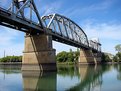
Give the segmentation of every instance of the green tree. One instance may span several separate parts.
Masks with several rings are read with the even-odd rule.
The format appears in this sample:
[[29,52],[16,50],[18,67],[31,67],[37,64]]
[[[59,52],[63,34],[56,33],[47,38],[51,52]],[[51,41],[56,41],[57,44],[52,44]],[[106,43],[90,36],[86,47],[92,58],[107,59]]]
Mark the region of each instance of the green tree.
[[74,62],[78,61],[79,54],[80,54],[79,50],[73,52],[71,48],[70,51],[71,52],[65,52],[65,51],[58,53],[56,57],[56,61],[61,62]]
[[118,62],[120,62],[121,60],[121,52],[119,52],[113,57],[113,61]]
[[56,60],[59,62],[66,62],[67,60],[68,55],[67,52],[63,51],[63,52],[58,53],[56,57]]
[[67,62],[68,61],[69,62],[73,62],[74,60],[74,56],[73,52],[68,52]]
[[77,63],[80,53],[80,51],[78,50],[74,52],[75,56],[75,60]]
[[118,57],[119,61],[121,61],[121,52],[120,52],[115,55]]
[[7,57],[0,58],[0,62],[22,62],[22,56],[5,56]]
[[71,48],[70,51],[71,54],[73,52]]
[[118,62],[118,60],[117,56],[114,56],[113,59],[114,62]]
[[104,53],[102,53],[102,62],[107,62],[111,61],[110,57]]
[[118,63],[120,60],[121,62],[121,52],[119,52],[115,55],[117,58]]
[[119,44],[115,46],[115,50],[119,52],[113,57],[113,61],[117,62],[121,61],[121,44]]
[[121,44],[119,44],[115,46],[115,50],[119,52],[121,52]]

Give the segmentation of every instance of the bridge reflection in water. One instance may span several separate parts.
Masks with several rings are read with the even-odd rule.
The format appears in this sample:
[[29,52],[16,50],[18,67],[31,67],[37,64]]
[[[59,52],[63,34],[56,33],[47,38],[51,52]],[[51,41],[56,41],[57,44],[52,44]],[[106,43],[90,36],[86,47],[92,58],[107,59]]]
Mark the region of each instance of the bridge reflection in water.
[[41,73],[34,71],[33,72],[27,71],[21,71],[21,66],[16,65],[16,66],[11,65],[11,66],[4,65],[0,65],[0,91],[66,91],[64,90],[71,91],[120,91],[121,87],[120,88],[121,80],[121,65],[102,65],[104,66],[98,65],[97,67],[95,66],[90,66],[82,65],[78,67],[72,66],[58,66],[58,68],[57,72],[47,72]]
[[54,72],[50,72],[52,73],[48,72],[44,73],[34,72],[33,73],[29,72],[22,72],[23,79],[24,91],[56,91],[56,87],[57,81],[56,73]]
[[90,91],[96,89],[100,90],[102,83],[102,74],[108,70],[110,69],[110,67],[104,66],[103,67],[101,66],[96,67],[92,66],[88,66],[84,65],[86,66],[75,67],[71,66],[69,67],[65,66],[61,67],[63,66],[58,66],[58,70],[56,74],[56,72],[44,72],[46,73],[33,72],[33,73],[25,71],[22,72],[23,79],[24,91],[55,91],[57,90],[58,91],[70,90],[75,91]]

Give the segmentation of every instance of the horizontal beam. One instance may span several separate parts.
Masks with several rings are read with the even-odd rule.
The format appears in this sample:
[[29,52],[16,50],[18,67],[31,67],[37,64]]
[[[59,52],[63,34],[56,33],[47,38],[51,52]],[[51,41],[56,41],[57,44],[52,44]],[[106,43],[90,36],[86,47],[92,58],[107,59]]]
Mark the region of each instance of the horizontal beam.
[[[35,33],[39,33],[44,32],[41,26],[40,27],[37,23],[33,22],[29,21],[31,20],[24,19],[21,17],[15,15],[15,14],[8,11],[2,8],[0,8],[0,21],[1,23],[0,24],[8,27],[9,26],[11,28],[17,29],[24,32],[31,33],[29,32]],[[30,31],[31,30],[33,31]]]
[[16,29],[23,32],[32,34],[45,33],[51,35],[52,35],[52,39],[55,41],[56,41],[66,44],[76,47],[81,48],[87,49],[91,49],[96,52],[99,51],[95,49],[90,47],[87,45],[85,45],[81,43],[68,38],[64,36],[63,36],[51,31],[51,29],[45,28],[44,28],[40,26],[36,23],[32,21],[25,19],[24,19],[21,17],[17,16],[13,13],[9,12],[9,11],[2,8],[0,8],[0,25],[1,25],[11,28]]

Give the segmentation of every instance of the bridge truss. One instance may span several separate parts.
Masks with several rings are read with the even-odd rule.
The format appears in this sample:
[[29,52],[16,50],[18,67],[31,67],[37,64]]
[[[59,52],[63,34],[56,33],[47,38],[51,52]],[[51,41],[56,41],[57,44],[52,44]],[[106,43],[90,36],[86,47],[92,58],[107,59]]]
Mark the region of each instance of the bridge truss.
[[[42,18],[44,26],[48,28],[49,29],[51,29],[52,33],[56,34],[57,35],[61,36],[66,39],[69,39],[69,41],[73,41],[74,42],[74,46],[76,42],[77,44],[76,48],[77,47],[81,46],[79,47],[91,48],[95,50],[101,51],[101,44],[97,42],[95,42],[91,40],[89,41],[85,32],[73,21],[68,18],[67,18],[64,16],[57,14],[49,14],[51,15],[43,16]],[[73,46],[72,43],[72,42],[69,44]]]
[[[5,8],[0,7],[0,25],[1,25],[15,29],[19,30],[23,32],[35,34],[40,32],[43,31],[43,27],[44,27],[42,23],[41,18],[39,14],[35,4],[34,1],[35,0],[11,0],[11,6],[7,9],[3,9]],[[37,18],[36,20],[35,22],[35,18]],[[28,13],[27,15],[25,14]],[[31,31],[34,30],[36,31]]]
[[[91,49],[95,51],[101,51],[101,44],[97,42],[91,41],[89,41],[87,36],[85,32],[73,21],[66,17],[58,14],[51,14],[46,16],[40,17],[38,11],[34,2],[34,0],[12,0],[11,6],[7,9],[0,7],[0,25],[6,26],[11,28],[19,30],[26,33],[35,34],[46,33],[52,35],[53,40],[63,43],[80,48]],[[27,17],[25,12],[28,8],[29,12]],[[37,22],[34,21],[36,16],[37,20]]]

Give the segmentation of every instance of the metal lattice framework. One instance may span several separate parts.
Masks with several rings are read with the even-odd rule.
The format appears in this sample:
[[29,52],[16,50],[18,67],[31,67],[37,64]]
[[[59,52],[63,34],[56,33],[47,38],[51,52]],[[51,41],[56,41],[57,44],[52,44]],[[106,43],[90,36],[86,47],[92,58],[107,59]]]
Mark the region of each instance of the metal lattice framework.
[[[101,51],[101,44],[93,41],[89,41],[86,34],[74,21],[70,20],[70,19],[58,14],[53,14],[45,16],[44,16],[40,18],[38,11],[34,2],[34,0],[12,0],[11,6],[7,9],[0,7],[0,25],[6,26],[11,28],[19,30],[23,32],[25,32],[31,34],[35,34],[46,33],[51,35],[53,40],[73,46],[81,48],[92,49],[92,50]],[[29,13],[28,14],[27,17],[25,12]],[[35,17],[37,21],[35,23]],[[28,11],[30,12],[27,12]]]
[[[11,6],[7,9],[6,9],[2,7],[0,7],[0,25],[1,25],[15,29],[19,30],[20,31],[28,33],[35,34],[36,34],[44,31],[43,30],[44,27],[42,23],[41,18],[39,14],[35,4],[34,1],[35,0],[11,0],[12,2],[11,1]],[[36,18],[36,22],[35,20]]]
[[101,52],[101,44],[92,40],[90,40],[89,43],[89,47],[96,50]]
[[[17,16],[24,18],[22,19],[26,19],[30,20],[31,22],[35,21],[33,20],[33,16],[35,15],[36,15],[37,18],[39,23],[37,24],[40,25],[42,28],[43,26],[43,25],[41,21],[41,19],[35,4],[34,1],[35,0],[12,0],[12,3],[8,10],[13,13]],[[29,9],[29,11],[30,11],[28,15],[29,15],[29,18],[27,15],[27,18],[25,16],[25,9]],[[33,15],[33,13],[35,13],[34,15]]]
[[48,28],[52,29],[52,33],[53,32],[62,36],[70,39],[71,40],[76,41],[74,42],[79,42],[81,44],[85,44],[83,45],[88,46],[89,45],[87,36],[84,32],[76,23],[69,19],[61,15],[57,14],[52,14],[50,15],[41,17],[43,18],[41,19],[45,22],[43,24]]
[[44,26],[52,30],[52,32],[61,36],[65,38],[67,38],[86,47],[89,47],[96,50],[101,51],[101,44],[93,41],[88,41],[88,39],[86,33],[73,21],[68,18],[67,18],[64,16],[57,14],[49,14],[51,15],[43,16],[42,18]]

